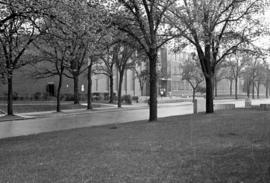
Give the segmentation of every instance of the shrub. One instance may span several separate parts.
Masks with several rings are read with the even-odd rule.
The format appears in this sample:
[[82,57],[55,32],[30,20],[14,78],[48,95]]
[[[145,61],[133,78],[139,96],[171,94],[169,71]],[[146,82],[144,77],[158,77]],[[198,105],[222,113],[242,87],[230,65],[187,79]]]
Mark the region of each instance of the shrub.
[[73,94],[69,94],[65,93],[67,94],[63,94],[60,96],[60,100],[69,101],[73,101],[74,99],[74,98]]
[[92,95],[92,100],[95,101],[99,101],[103,98],[101,96],[95,95],[93,97]]
[[49,99],[48,98],[48,93],[43,93],[42,95],[42,99],[45,100]]
[[36,100],[40,100],[41,98],[41,92],[38,92],[34,93],[33,97],[35,101]]
[[123,102],[126,104],[132,104],[132,99],[130,95],[124,95],[124,97],[123,95],[121,99],[122,101]]
[[104,100],[109,100],[109,96],[110,98],[109,94],[110,93],[104,93]]
[[17,92],[13,92],[13,100],[18,100],[19,96]]
[[116,95],[114,95],[113,98],[114,101],[117,101],[118,100],[118,96]]
[[137,103],[138,103],[139,99],[139,97],[137,96],[133,96],[132,99],[133,100]]
[[202,86],[199,85],[196,90],[196,92],[198,92],[202,94],[206,93],[206,88]]
[[65,99],[65,101],[74,101],[74,95],[72,94],[66,94]]
[[[13,96],[12,94],[13,100],[18,100],[19,98],[19,94],[17,92],[13,92]],[[0,98],[2,100],[7,100],[8,96],[8,93],[6,92],[2,94],[5,95]]]
[[92,100],[94,101],[98,101],[102,99],[101,94],[98,92],[96,92],[92,94]]
[[85,101],[87,98],[87,94],[81,93],[80,92],[79,97],[80,101]]

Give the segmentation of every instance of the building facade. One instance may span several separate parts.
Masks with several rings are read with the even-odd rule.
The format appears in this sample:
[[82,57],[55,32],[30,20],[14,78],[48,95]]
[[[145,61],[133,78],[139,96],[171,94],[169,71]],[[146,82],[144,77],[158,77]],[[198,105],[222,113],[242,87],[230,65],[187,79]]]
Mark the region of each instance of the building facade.
[[[158,83],[158,92],[160,96],[192,96],[192,89],[187,81],[182,80],[181,74],[182,72],[181,63],[189,58],[190,54],[185,52],[179,53],[175,53],[165,48],[159,50],[158,59],[159,76]],[[13,83],[15,96],[16,95],[21,98],[35,98],[36,95],[55,97],[58,81],[58,77],[54,77],[41,79],[34,79],[31,75],[31,67],[26,66],[14,72],[14,81]],[[133,70],[127,70],[124,75],[122,86],[122,94],[125,95],[125,94],[133,96],[141,96],[141,92],[138,80]],[[103,94],[101,96],[108,95],[110,83],[108,77],[99,73],[98,75],[92,75],[92,91],[94,95]],[[222,79],[224,80],[219,81],[217,91],[218,95],[230,95],[230,84],[228,80]],[[69,95],[73,93],[73,79],[64,78],[61,93]],[[80,94],[85,97],[87,93],[87,72],[79,77]],[[119,76],[116,68],[114,68],[114,92],[117,93]],[[7,94],[7,84],[1,84],[0,87],[1,88],[0,95],[3,99]],[[240,95],[244,95],[244,82],[239,79],[238,92]],[[143,91],[143,95],[148,96],[149,94],[149,83],[146,83]],[[232,90],[234,95],[234,82]],[[264,92],[262,87],[261,93]]]
[[[42,96],[54,97],[56,96],[56,92],[58,85],[58,77],[56,76],[48,78],[36,79],[31,76],[31,67],[27,66],[19,69],[14,72],[13,78],[14,78],[13,82],[13,86],[14,94],[20,98],[25,99],[33,99],[38,95]],[[122,86],[122,93],[123,95],[127,94],[133,96],[140,96],[140,90],[138,81],[135,77],[135,73],[131,70],[127,70],[124,75]],[[92,91],[94,95],[98,95],[105,96],[109,94],[109,79],[106,75],[98,74],[92,76]],[[64,76],[61,91],[61,95],[71,95],[73,92],[73,80],[65,77]],[[83,99],[87,95],[87,73],[82,73],[79,78],[79,92]],[[7,84],[3,83],[0,86],[1,89],[0,94],[1,99],[7,96]],[[114,92],[117,93],[118,85],[118,73],[116,69],[114,69]]]

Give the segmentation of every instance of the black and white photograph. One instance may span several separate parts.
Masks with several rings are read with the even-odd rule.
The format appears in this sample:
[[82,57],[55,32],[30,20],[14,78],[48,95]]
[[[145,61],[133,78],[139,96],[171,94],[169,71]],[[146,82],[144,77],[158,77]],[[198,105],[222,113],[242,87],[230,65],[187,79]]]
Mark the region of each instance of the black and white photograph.
[[0,0],[0,183],[270,183],[270,0]]

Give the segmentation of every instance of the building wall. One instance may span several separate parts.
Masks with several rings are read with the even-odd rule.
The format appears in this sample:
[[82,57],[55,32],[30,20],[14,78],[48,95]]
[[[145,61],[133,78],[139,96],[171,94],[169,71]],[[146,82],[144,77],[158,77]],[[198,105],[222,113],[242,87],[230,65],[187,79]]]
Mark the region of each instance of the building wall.
[[[167,64],[162,64],[162,66],[166,66],[167,74],[168,75],[159,87],[162,87],[167,89],[167,96],[183,96],[192,95],[192,88],[187,81],[183,81],[181,75],[182,71],[181,64],[182,63],[190,57],[190,54],[186,52],[176,53],[172,52],[168,50],[167,51],[161,50],[160,55],[161,63],[165,63]],[[219,80],[218,85],[217,92],[218,96],[221,95],[230,95],[230,83],[228,80],[224,79],[220,81]],[[239,77],[238,84],[238,94],[241,95],[245,95],[244,88],[244,81],[240,78]],[[260,96],[265,95],[265,87],[261,84],[260,91]],[[235,85],[233,81],[232,89],[232,93],[234,96],[235,92]],[[255,96],[257,92],[255,88]],[[164,54],[168,54],[166,56],[162,55]]]
[[[192,89],[187,81],[183,81],[181,77],[181,63],[187,59],[189,59],[189,53],[183,52],[179,54],[174,53],[164,48],[159,51],[158,58],[158,66],[162,74],[158,82],[158,93],[161,94],[160,91],[165,89],[166,96],[183,96],[192,95]],[[54,77],[42,79],[34,79],[31,75],[33,68],[28,66],[26,66],[14,72],[14,82],[13,86],[16,93],[20,96],[29,98],[39,91],[42,94],[48,93],[47,89],[48,85],[54,85],[54,89],[56,93],[58,82],[58,77]],[[132,96],[140,96],[141,94],[138,80],[135,76],[134,71],[128,70],[124,75],[124,79],[122,85],[122,95],[128,94]],[[92,93],[109,93],[109,79],[104,75],[92,75]],[[218,95],[230,95],[230,86],[228,80],[222,79],[218,84]],[[73,94],[73,80],[68,78],[64,77],[63,82],[61,93],[64,94]],[[86,96],[87,92],[87,73],[83,73],[79,78],[80,93]],[[116,68],[114,68],[114,92],[117,94],[119,76]],[[238,95],[245,95],[244,88],[244,82],[240,78],[238,86]],[[7,85],[0,84],[0,96],[4,97],[7,92]],[[146,83],[146,85],[144,88],[144,95],[149,95],[149,83]],[[265,95],[265,89],[262,84],[260,90],[260,95]],[[232,86],[233,92],[234,96],[234,81]],[[146,67],[148,65],[146,62]],[[255,91],[256,94],[256,88]]]
[[[34,94],[38,92],[42,94],[48,93],[47,88],[48,85],[54,85],[55,94],[56,96],[56,92],[58,84],[58,76],[48,78],[40,79],[34,79],[31,75],[31,67],[26,66],[14,72],[13,79],[14,77],[13,83],[14,93],[16,92],[19,96],[31,98]],[[133,71],[129,70],[124,74],[124,79],[122,85],[122,94],[128,94],[132,96],[140,96],[139,84],[137,79],[134,80],[134,75]],[[107,76],[99,74],[100,75],[92,75],[92,93],[109,93],[109,81]],[[64,77],[61,92],[63,94],[73,94],[73,80],[68,78]],[[85,71],[79,78],[79,88],[80,94],[87,95],[87,74]],[[4,97],[7,93],[7,84],[1,84],[0,87],[1,88],[0,92],[0,96]],[[114,85],[114,92],[117,93],[118,84],[117,79],[119,78],[115,68]]]

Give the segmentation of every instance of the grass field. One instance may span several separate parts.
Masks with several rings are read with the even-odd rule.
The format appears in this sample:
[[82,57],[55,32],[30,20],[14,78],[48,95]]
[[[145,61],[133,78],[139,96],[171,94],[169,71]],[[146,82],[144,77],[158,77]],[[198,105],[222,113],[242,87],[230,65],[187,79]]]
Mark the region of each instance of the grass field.
[[232,183],[270,183],[270,113],[250,110],[236,110],[232,111],[222,111],[209,115],[201,114],[165,118],[151,124],[145,121],[119,125],[116,129],[109,126],[87,128],[14,138],[0,140],[0,182],[34,182],[81,183],[85,182],[108,183],[134,182],[149,183]]

